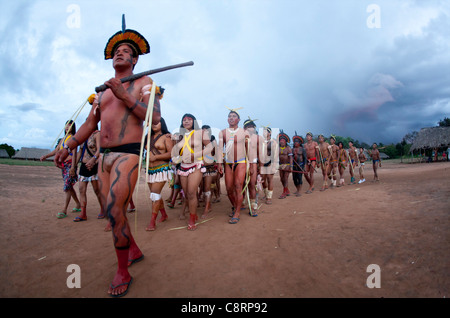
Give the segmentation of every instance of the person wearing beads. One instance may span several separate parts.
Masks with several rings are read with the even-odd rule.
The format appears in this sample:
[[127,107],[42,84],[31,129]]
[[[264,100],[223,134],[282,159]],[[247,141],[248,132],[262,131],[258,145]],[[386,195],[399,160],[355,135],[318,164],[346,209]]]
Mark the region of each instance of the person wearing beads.
[[[76,204],[76,208],[73,208],[72,212],[77,212],[81,211],[81,205],[73,185],[78,181],[76,169],[77,167],[76,160],[77,150],[76,148],[72,150],[64,160],[63,159],[58,167],[61,168],[61,171],[64,183],[63,188],[65,195],[65,203],[63,211],[57,213],[57,218],[60,219],[67,217],[67,209],[70,202],[71,198],[73,198]],[[40,158],[41,161],[53,156],[66,147],[67,142],[76,132],[76,126],[74,120],[68,120],[65,125],[65,134],[64,138],[61,138],[58,144],[53,151],[45,155]]]
[[337,180],[338,160],[338,152],[339,148],[336,144],[336,137],[332,134],[330,137],[330,143],[328,147],[328,148],[330,155],[330,162],[329,177],[332,181],[331,185],[330,183],[330,188],[332,188],[336,187]]
[[258,203],[256,202],[256,198],[257,190],[256,190],[259,168],[259,150],[262,145],[263,141],[262,137],[256,133],[256,126],[255,121],[250,118],[244,121],[244,130],[249,133],[248,151],[249,169],[249,174],[250,178],[247,189],[249,198],[249,214],[254,217],[258,216]]
[[374,178],[372,182],[376,182],[379,181],[378,172],[377,174],[378,167],[381,167],[381,158],[379,150],[377,149],[378,145],[375,143],[373,143],[372,147],[373,148],[368,150],[369,152],[369,156],[371,157],[372,161],[373,170],[374,174]]
[[[196,118],[191,114],[187,113],[182,116],[180,128],[180,141],[172,148],[172,162],[181,164],[177,169],[177,173],[180,177],[180,181],[190,215],[187,228],[189,230],[195,230],[197,226],[196,222],[198,218],[197,212],[198,200],[198,189],[202,180],[203,174],[206,170],[204,167],[203,157],[203,153],[207,154],[211,153],[212,144],[209,138],[198,126]],[[182,212],[184,214],[184,207]]]
[[313,141],[313,135],[310,131],[306,135],[307,143],[306,141],[305,148],[307,156],[307,162],[305,171],[306,171],[305,177],[308,182],[310,186],[308,190],[304,193],[308,194],[311,194],[314,189],[314,174],[316,167],[317,163],[317,159],[319,156],[319,147],[317,143],[318,142]]
[[[173,190],[171,195],[167,204],[168,207],[173,209],[175,207],[176,201],[179,196],[182,202],[183,198],[183,194],[180,181],[179,176],[177,173],[177,168],[180,164],[174,163],[170,158],[170,163],[172,167],[173,182]],[[179,142],[179,138],[180,138],[179,132],[174,132],[172,135],[172,141],[173,145],[174,145]]]
[[[101,205],[100,191],[98,183],[98,160],[100,153],[100,132],[97,125],[96,129],[79,150],[79,159],[81,162],[79,174],[79,186],[81,209],[81,214],[74,219],[73,222],[78,222],[87,220],[87,215],[86,211],[87,205],[87,187],[89,182],[90,182],[100,205],[100,209],[102,212]],[[96,218],[102,218],[101,214]]]
[[219,160],[218,169],[218,173],[224,173],[226,190],[229,200],[232,205],[232,212],[229,214],[230,218],[229,223],[234,224],[238,223],[240,219],[240,212],[243,202],[243,191],[246,175],[247,161],[246,157],[248,152],[248,142],[249,134],[243,129],[238,126],[240,119],[240,114],[236,111],[239,109],[229,109],[228,120],[229,127],[220,131],[219,136],[219,143],[217,160]]
[[306,152],[303,147],[304,139],[295,132],[295,134],[293,137],[294,146],[293,149],[293,169],[292,171],[293,181],[296,188],[296,192],[294,192],[294,196],[301,196],[301,193],[303,181],[303,175],[306,163]]
[[358,156],[356,147],[354,147],[353,142],[354,141],[349,141],[348,144],[349,145],[348,152],[348,157],[350,169],[349,170],[351,177],[351,184],[355,184],[356,183],[355,176],[355,172],[354,172],[358,163]]
[[279,198],[280,199],[284,199],[288,196],[290,196],[290,192],[288,186],[289,174],[291,173],[293,164],[293,153],[291,148],[288,144],[290,141],[290,137],[281,130],[279,136],[279,168],[280,180],[283,187],[283,191]]
[[348,163],[347,159],[348,157],[346,150],[345,151],[342,141],[338,142],[338,167],[340,178],[339,186],[338,184],[337,187],[340,187],[345,185],[344,173]]
[[364,153],[364,148],[362,147],[360,147],[358,156],[359,166],[359,173],[360,179],[358,183],[360,184],[364,182],[365,182],[364,171],[365,162],[367,161],[367,158]]
[[[98,170],[102,207],[109,218],[115,251],[118,263],[117,270],[107,292],[113,297],[120,297],[126,295],[133,280],[128,270],[129,266],[143,259],[144,255],[134,240],[126,214],[127,208],[138,178],[141,140],[143,133],[143,123],[146,117],[150,94],[153,81],[147,75],[130,82],[122,83],[120,79],[131,75],[140,55],[150,53],[150,47],[146,39],[137,31],[125,29],[124,16],[122,22],[122,30],[114,34],[108,41],[104,50],[105,60],[112,59],[112,65],[115,71],[114,77],[105,82],[107,89],[97,95],[87,119],[77,132],[56,155],[54,160],[56,165],[60,167],[70,151],[86,140],[95,130],[97,123],[101,121],[100,139],[101,151]],[[152,116],[152,124],[159,123],[161,116],[160,101],[155,97]]]
[[215,155],[215,150],[217,147],[217,143],[214,136],[211,132],[211,129],[209,125],[203,125],[202,130],[205,135],[205,138],[209,138],[209,139],[212,144],[212,154],[204,153],[203,157],[205,172],[203,172],[203,179],[202,186],[203,194],[205,202],[205,208],[201,217],[202,219],[206,218],[211,211],[211,193],[212,185],[215,180],[217,176],[217,161]]
[[322,187],[320,191],[324,191],[329,188],[328,187],[328,181],[327,179],[331,169],[330,162],[330,158],[329,145],[326,141],[325,143],[325,138],[321,133],[318,137],[319,145],[318,152],[319,150],[319,167],[321,167],[322,172],[323,182]]
[[265,203],[271,206],[272,202],[273,190],[274,189],[273,180],[274,175],[278,168],[278,155],[279,157],[278,142],[271,137],[271,128],[265,125],[263,132],[263,143],[261,148],[260,159],[260,173],[262,177],[263,189],[265,196]]
[[[164,202],[161,196],[162,189],[166,183],[172,179],[172,168],[170,164],[171,155],[173,144],[170,133],[163,117],[157,125],[152,124],[151,127],[150,141],[148,141],[148,133],[144,141],[144,146],[147,152],[149,163],[147,174],[147,183],[150,191],[150,195],[152,210],[151,208],[152,213],[150,222],[146,228],[146,231],[152,231],[156,230],[156,220],[159,212],[161,216],[158,222],[163,222],[167,220],[168,216],[164,208]],[[156,98],[162,99],[163,89],[156,89]]]

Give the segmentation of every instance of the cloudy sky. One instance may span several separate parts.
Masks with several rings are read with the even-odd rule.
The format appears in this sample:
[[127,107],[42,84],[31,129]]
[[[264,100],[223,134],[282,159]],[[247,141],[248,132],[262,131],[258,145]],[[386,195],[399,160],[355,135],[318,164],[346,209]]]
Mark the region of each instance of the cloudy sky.
[[[95,1],[18,0],[1,2],[0,21],[0,77],[0,143],[7,143],[17,149],[21,147],[51,148],[64,125],[96,87],[114,75],[111,60],[104,61],[103,52],[108,37],[121,29],[121,14],[125,13],[127,28],[138,30],[150,43],[151,53],[140,57],[135,73],[192,60],[193,66],[153,75],[153,80],[166,89],[161,110],[171,131],[177,128],[184,113],[192,113],[202,122],[218,130],[227,127],[227,108],[244,107],[239,111],[242,121],[250,116],[259,125],[282,129],[292,137],[295,131],[304,136],[309,130],[314,134],[349,136],[363,142],[398,143],[405,134],[423,127],[436,126],[439,120],[450,116],[450,1],[332,0],[195,0]],[[89,111],[86,106],[76,120],[77,128],[83,123]]]

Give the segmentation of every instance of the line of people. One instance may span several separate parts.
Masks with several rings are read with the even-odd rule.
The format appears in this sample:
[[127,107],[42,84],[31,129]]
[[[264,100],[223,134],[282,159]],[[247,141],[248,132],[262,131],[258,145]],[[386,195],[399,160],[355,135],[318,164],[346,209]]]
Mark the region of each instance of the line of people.
[[[324,191],[330,188],[341,187],[345,185],[344,172],[349,167],[350,180],[350,184],[356,184],[356,171],[358,166],[359,174],[359,184],[365,182],[364,171],[365,164],[368,159],[365,154],[365,149],[354,147],[353,142],[349,140],[349,148],[345,150],[344,145],[341,141],[336,144],[336,137],[332,134],[327,143],[323,134],[318,136],[318,142],[313,140],[313,135],[310,131],[306,135],[307,142],[305,144],[303,138],[296,133],[293,137],[294,146],[292,150],[288,144],[290,140],[289,136],[282,132],[279,136],[280,150],[280,177],[283,188],[283,192],[279,198],[283,199],[290,195],[290,192],[287,185],[289,175],[292,171],[293,180],[296,190],[295,195],[300,197],[303,183],[303,174],[309,185],[309,189],[304,193],[311,194],[314,189],[314,175],[319,167],[322,173],[323,181],[320,191]],[[381,157],[376,143],[374,143],[371,150],[367,150],[368,154],[372,159],[374,175],[374,181],[379,181],[377,170],[381,165]]]
[[[220,131],[218,141],[212,133],[210,126],[204,125],[200,128],[194,115],[187,113],[182,117],[179,131],[171,135],[163,118],[156,124],[151,124],[149,141],[147,133],[144,144],[149,164],[146,173],[146,182],[150,191],[151,209],[151,218],[145,230],[154,232],[157,223],[163,222],[168,219],[161,193],[167,183],[171,190],[166,206],[175,209],[177,197],[181,206],[179,219],[185,219],[186,208],[189,213],[187,230],[194,230],[197,226],[199,201],[204,202],[203,219],[212,211],[212,202],[220,202],[220,179],[224,176],[227,196],[231,204],[229,224],[237,224],[240,219],[240,212],[247,201],[250,216],[256,217],[262,201],[268,205],[272,204],[274,175],[278,170],[283,190],[279,200],[291,195],[288,184],[290,173],[296,190],[292,195],[301,196],[304,176],[309,185],[306,194],[311,194],[314,190],[314,174],[321,170],[323,181],[320,191],[345,185],[344,174],[347,167],[350,175],[350,184],[356,184],[356,171],[359,166],[359,183],[365,182],[364,169],[367,158],[362,147],[358,151],[350,140],[348,149],[332,135],[327,143],[323,135],[318,135],[318,142],[314,141],[312,132],[306,133],[306,141],[296,132],[292,139],[294,147],[289,146],[291,138],[281,129],[277,140],[272,138],[272,131],[270,127],[264,127],[262,136],[258,135],[255,122],[251,119],[245,120],[243,128],[239,128],[240,116],[237,110],[230,110],[228,117],[228,127]],[[82,212],[72,220],[78,222],[87,220],[87,186],[90,182],[101,207],[101,203],[97,172],[100,149],[99,132],[98,127],[78,150],[74,150],[66,160],[62,172],[66,197],[64,210],[58,213],[57,218],[66,218],[69,201],[72,197],[77,205],[72,212]],[[68,121],[65,128],[66,134],[54,151],[42,157],[42,161],[64,147],[64,142],[76,133],[74,121]],[[377,168],[382,165],[379,152],[375,143],[369,153],[373,160],[374,180],[378,181]],[[129,204],[128,212],[136,211],[132,197]],[[73,186],[79,180],[80,201]],[[103,208],[96,218],[106,218]],[[157,94],[158,100],[162,98],[164,89],[158,88],[162,91]],[[76,171],[79,161],[81,164],[78,178]],[[112,229],[108,223],[106,230]],[[212,193],[216,199],[211,200]]]
[[[310,188],[305,192],[310,195],[314,189],[314,174],[318,168],[322,170],[323,182],[321,191],[345,185],[344,172],[349,166],[350,184],[356,184],[356,169],[359,165],[359,183],[365,182],[364,173],[364,166],[367,159],[363,149],[357,150],[350,141],[349,148],[345,150],[342,142],[336,143],[336,136],[330,136],[330,143],[325,142],[325,136],[319,135],[318,142],[313,141],[313,134],[309,132],[306,136],[306,142],[296,133],[293,138],[294,144],[293,148],[289,147],[290,137],[282,131],[278,135],[278,140],[271,138],[272,131],[270,127],[264,127],[262,136],[258,135],[255,122],[250,118],[244,121],[243,128],[239,128],[240,116],[236,109],[231,109],[228,115],[228,127],[220,131],[217,142],[208,125],[198,128],[196,118],[191,114],[186,114],[181,118],[180,132],[173,135],[174,146],[165,148],[166,158],[165,166],[172,164],[174,179],[168,206],[173,208],[177,197],[181,192],[183,206],[179,217],[183,220],[186,207],[189,212],[188,230],[194,230],[198,219],[197,210],[200,201],[203,197],[206,205],[201,217],[205,218],[211,210],[211,184],[216,190],[216,200],[220,200],[220,177],[224,177],[226,193],[231,204],[229,224],[237,224],[240,220],[240,212],[247,201],[250,216],[256,217],[262,201],[272,205],[274,175],[278,170],[283,188],[283,192],[279,198],[283,199],[290,195],[288,184],[291,172],[296,189],[295,196],[301,195],[304,174]],[[375,143],[369,153],[373,160],[374,180],[378,180],[377,169],[381,164],[380,154]],[[157,210],[154,210],[149,230],[154,230]],[[160,210],[162,214],[161,222],[167,218],[164,210]],[[259,192],[263,192],[262,200],[258,200]],[[159,190],[157,199],[162,203]],[[167,139],[171,135],[166,131]],[[169,161],[169,151],[172,156]],[[168,177],[167,182],[172,182]]]

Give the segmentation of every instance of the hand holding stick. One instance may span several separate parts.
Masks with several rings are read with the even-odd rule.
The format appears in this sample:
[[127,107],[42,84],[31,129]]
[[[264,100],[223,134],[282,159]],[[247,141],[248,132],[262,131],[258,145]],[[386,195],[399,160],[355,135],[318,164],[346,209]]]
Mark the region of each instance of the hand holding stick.
[[[119,80],[123,83],[135,80],[144,76],[145,76],[177,68],[195,65],[192,61],[184,63],[178,64],[177,64],[160,68],[142,72],[140,73],[134,74],[130,76],[121,79]],[[98,93],[108,89],[108,88],[109,87],[104,84],[95,88],[95,91]]]

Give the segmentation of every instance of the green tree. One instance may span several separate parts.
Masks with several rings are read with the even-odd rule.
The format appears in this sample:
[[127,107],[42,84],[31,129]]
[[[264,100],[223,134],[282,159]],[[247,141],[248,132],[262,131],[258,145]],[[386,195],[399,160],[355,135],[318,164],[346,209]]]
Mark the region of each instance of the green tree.
[[402,144],[403,143],[398,143],[395,145],[396,153],[397,151],[397,156],[403,156],[404,154],[404,148]]
[[371,146],[368,144],[364,142],[362,142],[361,145],[361,147],[365,149],[369,149]]
[[393,144],[389,144],[391,145],[385,145],[383,150],[380,152],[383,152],[391,158],[396,158],[398,155],[398,153],[395,145]]
[[445,118],[439,121],[438,124],[441,127],[450,127],[450,118],[446,117]]
[[407,144],[412,144],[417,136],[418,134],[418,132],[416,131],[412,131],[414,132],[408,133],[403,137],[402,142],[405,142]]

